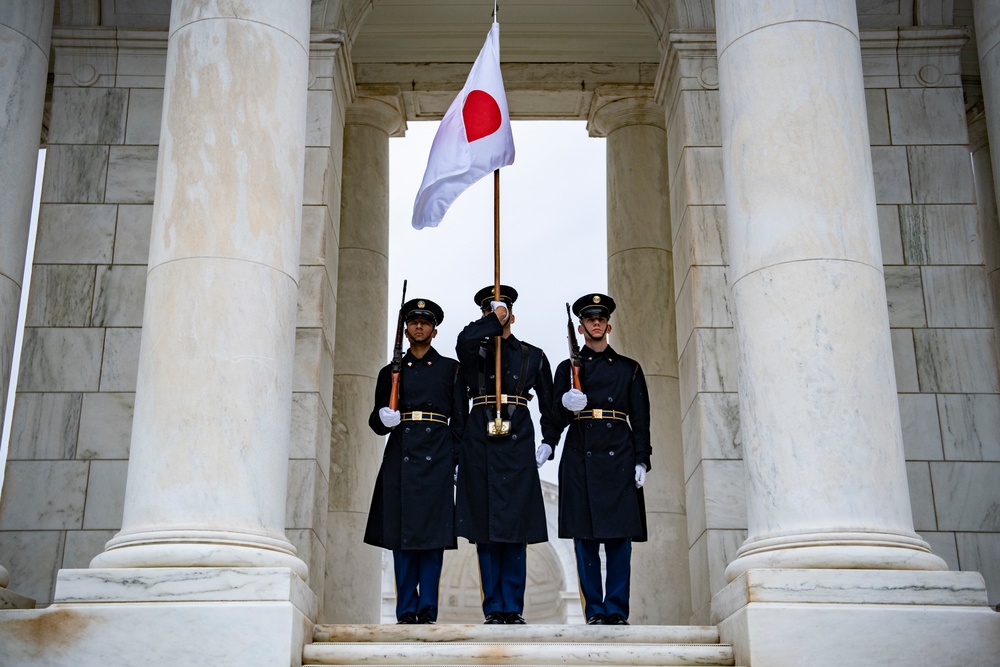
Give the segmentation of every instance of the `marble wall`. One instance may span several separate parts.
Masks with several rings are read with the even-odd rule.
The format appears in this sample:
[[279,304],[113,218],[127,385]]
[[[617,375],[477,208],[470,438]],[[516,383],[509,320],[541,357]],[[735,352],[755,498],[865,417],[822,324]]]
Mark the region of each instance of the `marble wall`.
[[[86,567],[121,526],[149,248],[166,55],[166,33],[93,28],[57,30],[53,38],[55,79],[36,251],[5,487],[0,505],[0,559],[11,572],[12,589],[45,605],[52,599],[56,569]],[[318,593],[323,590],[327,544],[326,528],[333,377],[332,369],[338,246],[341,141],[344,109],[353,84],[346,71],[341,34],[313,34],[308,100],[307,149],[298,300],[286,534],[310,569],[310,586]]]
[[[862,34],[867,107],[888,307],[915,529],[953,569],[980,571],[985,576],[993,606],[1000,602],[1000,532],[995,510],[1000,498],[995,481],[1000,473],[1000,376],[995,349],[996,319],[985,259],[995,252],[996,235],[980,233],[959,63],[959,50],[966,38],[961,30],[918,29],[910,31],[869,31]],[[728,265],[719,126],[719,106],[714,39],[704,33],[674,33],[661,70],[658,97],[667,108],[668,150],[681,395],[694,623],[707,622],[711,597],[725,585],[725,569],[746,536],[745,492],[737,398],[735,349],[726,270]]]

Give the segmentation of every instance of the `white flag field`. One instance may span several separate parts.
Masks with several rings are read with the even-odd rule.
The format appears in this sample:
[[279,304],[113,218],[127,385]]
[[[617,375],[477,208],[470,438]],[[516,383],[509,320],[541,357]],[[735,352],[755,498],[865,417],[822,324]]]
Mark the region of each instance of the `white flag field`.
[[508,110],[499,61],[499,23],[494,21],[485,43],[474,64],[463,88],[445,113],[432,144],[425,173],[414,204],[412,226],[416,229],[438,226],[452,204],[466,189],[492,171],[513,163],[515,154]]

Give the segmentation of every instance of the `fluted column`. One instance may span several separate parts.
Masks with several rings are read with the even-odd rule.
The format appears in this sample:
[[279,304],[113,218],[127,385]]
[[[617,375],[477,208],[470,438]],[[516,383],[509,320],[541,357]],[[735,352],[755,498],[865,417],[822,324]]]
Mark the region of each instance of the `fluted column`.
[[650,390],[653,464],[645,489],[649,542],[633,546],[631,617],[639,623],[671,625],[687,623],[691,613],[686,526],[677,353],[668,188],[665,118],[664,108],[653,101],[651,86],[603,86],[596,90],[589,117],[590,135],[606,137],[607,165],[607,227],[609,291],[618,305],[612,320],[611,344],[624,355],[636,358],[642,366]]
[[[0,108],[0,167],[0,256],[0,425],[4,416],[13,360],[13,354],[28,239],[37,157],[39,149],[53,16],[54,0],[41,0],[31,3],[3,3],[0,7],[0,62],[6,63],[0,71],[0,99],[5,101]],[[7,587],[9,576],[7,570],[0,564],[0,588]],[[5,465],[4,457],[0,457],[0,467]]]
[[389,213],[389,136],[401,134],[405,128],[399,89],[359,88],[357,99],[347,110],[344,134],[343,170],[334,365],[334,423],[332,440],[328,526],[330,534],[327,563],[325,612],[328,623],[379,623],[381,608],[381,550],[362,543],[373,486],[379,465],[384,439],[374,434],[368,426],[378,371],[386,362]]
[[241,4],[238,11],[226,3],[174,0],[172,4],[153,221],[123,526],[91,567],[289,567],[304,580],[308,572],[284,534],[304,156],[310,13],[308,0],[267,0]]
[[719,74],[731,284],[738,352],[739,400],[747,483],[748,538],[727,570],[729,580],[752,568],[945,569],[945,565],[914,532],[908,492],[881,260],[855,0],[804,3],[782,0],[768,4],[716,1]]

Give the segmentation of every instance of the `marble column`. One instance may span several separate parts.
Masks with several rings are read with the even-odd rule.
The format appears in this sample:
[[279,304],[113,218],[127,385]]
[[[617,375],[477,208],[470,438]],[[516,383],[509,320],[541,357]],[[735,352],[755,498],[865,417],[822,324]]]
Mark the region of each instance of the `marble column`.
[[[4,416],[13,360],[13,354],[29,232],[36,166],[40,140],[53,16],[54,0],[42,0],[31,3],[3,3],[0,9],[0,99],[5,100],[0,112],[0,181],[4,185],[0,190],[0,425]],[[9,581],[9,572],[0,564],[0,588],[5,588]],[[5,460],[0,457],[0,466],[5,466]]]
[[970,141],[976,178],[976,189],[984,256],[993,302],[994,339],[1000,359],[1000,231],[996,206],[997,198],[996,194],[1000,189],[1000,151],[991,151],[989,138],[1000,137],[1000,47],[1000,7],[996,3],[976,2],[974,17],[983,96],[985,132],[976,128],[984,119],[977,119],[970,131]]
[[670,230],[665,121],[664,108],[654,102],[651,86],[601,86],[595,92],[588,125],[591,136],[606,136],[607,166],[607,227],[609,292],[618,304],[612,319],[611,345],[641,363],[648,384],[651,404],[652,468],[644,490],[650,542],[633,547],[631,619],[642,624],[671,625],[686,624],[691,614],[684,487],[673,273]]
[[762,5],[716,1],[717,39],[731,286],[737,343],[739,402],[747,480],[748,537],[727,570],[730,581],[751,568],[824,568],[934,570],[947,568],[913,530],[889,330],[863,84],[857,13],[855,0],[806,3],[783,0]]
[[[327,623],[379,623],[381,608],[381,550],[362,543],[374,483],[385,439],[374,434],[368,426],[378,371],[386,362],[389,213],[389,137],[401,135],[405,128],[399,89],[359,88],[356,101],[348,107],[344,131],[343,171],[334,363],[334,421],[331,454],[328,528],[330,536],[327,559],[325,613]],[[389,286],[396,295],[396,286]]]
[[180,567],[281,567],[307,579],[307,569],[284,534],[302,202],[310,16],[308,0],[268,0],[234,7],[195,0],[174,0],[172,6],[148,273],[127,485],[122,529],[92,562],[91,568]]

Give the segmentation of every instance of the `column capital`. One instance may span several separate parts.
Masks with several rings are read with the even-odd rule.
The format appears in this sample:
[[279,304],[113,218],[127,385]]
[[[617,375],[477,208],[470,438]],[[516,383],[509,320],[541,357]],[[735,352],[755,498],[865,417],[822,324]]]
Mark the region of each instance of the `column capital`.
[[718,90],[718,71],[715,31],[691,30],[693,31],[671,31],[667,47],[661,59],[656,77],[654,96],[656,102],[669,107],[669,103],[680,89]]
[[346,124],[365,125],[373,127],[395,137],[404,136],[406,129],[405,109],[401,90],[398,86],[374,85],[359,85],[357,89],[355,98],[347,110]]
[[588,130],[591,137],[605,137],[617,130],[630,125],[649,125],[665,130],[665,109],[654,101],[652,86],[623,84],[598,86],[594,93],[588,115]]

